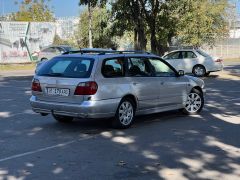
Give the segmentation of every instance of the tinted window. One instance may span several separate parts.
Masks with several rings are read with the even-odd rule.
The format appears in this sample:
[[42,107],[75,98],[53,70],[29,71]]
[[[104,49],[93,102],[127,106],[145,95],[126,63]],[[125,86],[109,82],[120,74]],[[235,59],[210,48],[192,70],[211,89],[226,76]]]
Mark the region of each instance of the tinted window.
[[148,61],[146,58],[129,58],[128,61],[128,71],[130,76],[149,76],[151,75],[151,71],[149,66]]
[[181,56],[181,52],[175,52],[168,54],[163,58],[168,59],[181,59],[182,57]]
[[149,59],[149,61],[152,67],[154,74],[154,76],[161,77],[177,76],[176,75],[176,74],[172,68],[163,62],[158,59]]
[[196,58],[197,57],[193,52],[189,51],[183,51],[182,54],[183,54],[183,58]]
[[94,60],[92,59],[82,58],[76,57],[78,58],[72,57],[56,57],[58,58],[53,58],[53,59],[43,64],[43,65],[39,70],[37,73],[38,76],[48,76],[57,77],[76,78],[86,78],[90,77],[91,72],[93,65]]
[[116,58],[112,59],[109,59],[104,61],[102,68],[102,74],[106,77],[120,77],[124,76],[124,62],[122,58]]

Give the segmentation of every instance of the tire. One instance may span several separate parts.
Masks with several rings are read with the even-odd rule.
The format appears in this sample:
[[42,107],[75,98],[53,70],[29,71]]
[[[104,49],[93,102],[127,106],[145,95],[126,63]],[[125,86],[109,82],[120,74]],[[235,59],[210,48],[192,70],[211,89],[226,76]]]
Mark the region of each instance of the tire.
[[132,124],[134,120],[135,116],[136,105],[135,104],[133,100],[129,98],[125,98],[120,101],[122,102],[120,102],[114,118],[112,122],[112,124],[113,128],[120,129],[124,129],[129,128]]
[[73,117],[58,115],[52,114],[52,115],[56,121],[60,122],[61,123],[71,123],[73,121]]
[[205,76],[206,72],[206,70],[204,66],[200,65],[196,65],[195,67],[194,65],[192,72],[194,75],[194,76],[201,77]]
[[47,61],[49,59],[45,58],[43,58],[41,59],[42,63],[43,61]]
[[210,72],[206,72],[205,75],[206,77],[210,75]]
[[195,89],[193,89],[188,95],[186,104],[185,105],[182,111],[183,111],[183,113],[188,115],[192,115],[200,113],[204,105],[204,99],[203,95],[199,90]]

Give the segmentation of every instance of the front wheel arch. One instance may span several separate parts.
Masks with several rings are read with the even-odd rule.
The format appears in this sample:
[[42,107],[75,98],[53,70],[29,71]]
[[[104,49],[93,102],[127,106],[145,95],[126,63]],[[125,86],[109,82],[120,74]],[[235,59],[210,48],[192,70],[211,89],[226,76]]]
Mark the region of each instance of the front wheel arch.
[[196,88],[196,90],[200,91],[200,92],[203,96],[203,91],[201,87],[197,86],[196,86],[192,88],[191,92],[193,92]]

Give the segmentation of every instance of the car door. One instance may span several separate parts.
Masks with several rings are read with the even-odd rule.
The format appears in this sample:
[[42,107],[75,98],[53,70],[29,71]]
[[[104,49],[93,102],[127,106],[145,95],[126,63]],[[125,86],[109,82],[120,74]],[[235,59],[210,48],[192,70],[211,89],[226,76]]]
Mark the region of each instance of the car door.
[[192,70],[195,65],[198,64],[198,60],[197,56],[194,52],[190,51],[182,51],[182,55],[183,59],[181,61],[180,66],[181,70],[183,70],[187,73],[192,73]]
[[184,70],[180,68],[182,68],[181,62],[182,58],[182,52],[180,51],[175,51],[177,52],[173,52],[168,54],[163,57],[164,61],[165,60],[172,66],[176,69],[179,70]]
[[128,57],[126,58],[127,62],[127,78],[130,85],[131,83],[132,90],[134,94],[137,97],[139,104],[138,110],[145,110],[154,108],[158,107],[158,97],[159,93],[158,92],[159,84],[157,79],[153,77],[152,78],[152,73],[149,64],[148,59],[144,57]]
[[158,99],[160,108],[161,107],[172,107],[177,108],[182,105],[185,100],[187,96],[187,85],[188,81],[186,77],[182,76],[178,76],[178,75],[175,69],[162,60],[157,58],[149,58],[149,63],[150,63],[154,73],[153,76],[154,76],[156,80],[158,85],[158,89],[159,99]]

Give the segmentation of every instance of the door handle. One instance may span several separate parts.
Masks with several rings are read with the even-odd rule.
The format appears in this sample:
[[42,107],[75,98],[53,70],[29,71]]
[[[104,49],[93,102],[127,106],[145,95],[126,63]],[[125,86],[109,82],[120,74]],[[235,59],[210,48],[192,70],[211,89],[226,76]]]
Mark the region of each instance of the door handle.
[[164,85],[166,83],[162,82],[161,81],[161,85]]
[[134,82],[133,85],[137,85],[139,83]]

